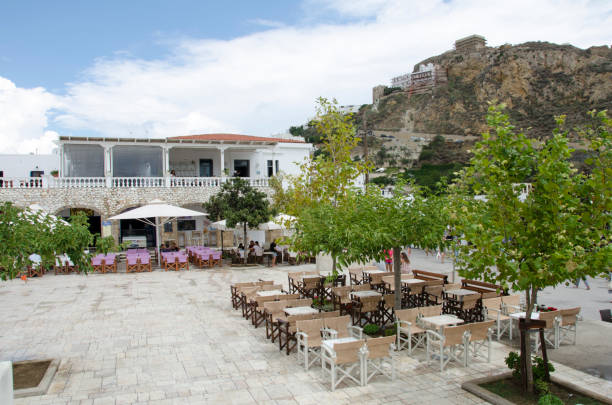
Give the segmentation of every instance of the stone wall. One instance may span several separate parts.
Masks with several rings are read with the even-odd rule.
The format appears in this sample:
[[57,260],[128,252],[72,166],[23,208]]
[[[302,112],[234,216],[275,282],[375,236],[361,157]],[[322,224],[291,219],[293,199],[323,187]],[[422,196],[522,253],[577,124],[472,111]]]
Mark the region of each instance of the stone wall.
[[[212,195],[216,194],[221,189],[217,187],[174,187],[130,188],[52,188],[44,189],[40,188],[24,189],[0,189],[0,202],[10,202],[20,207],[26,207],[32,204],[39,204],[47,211],[54,214],[66,208],[85,208],[95,210],[100,216],[103,221],[128,209],[144,205],[155,199],[159,199],[169,204],[180,206],[185,206],[191,204],[200,204],[208,201]],[[119,221],[112,221],[112,234],[117,240],[119,233]],[[268,187],[259,189],[269,195],[272,191]]]

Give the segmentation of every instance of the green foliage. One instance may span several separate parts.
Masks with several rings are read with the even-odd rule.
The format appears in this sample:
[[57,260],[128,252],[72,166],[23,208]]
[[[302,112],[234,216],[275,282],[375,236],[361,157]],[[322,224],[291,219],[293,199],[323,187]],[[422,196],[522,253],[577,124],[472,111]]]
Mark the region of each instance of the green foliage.
[[127,244],[123,244],[117,245],[115,243],[115,239],[111,236],[107,236],[105,237],[98,237],[96,241],[96,251],[100,253],[108,254],[110,252],[117,252],[123,250]]
[[396,180],[394,177],[388,176],[380,176],[376,177],[370,178],[370,183],[375,184],[381,186],[386,186],[395,184]]
[[[517,379],[521,378],[521,356],[516,352],[510,352],[506,358],[505,357],[505,362],[509,369],[511,369],[513,377],[517,378]],[[546,367],[543,359],[539,357],[534,357],[534,364],[532,365],[532,369],[534,381],[541,381],[545,383]],[[556,371],[552,363],[548,361],[548,369],[549,373]]]
[[396,334],[397,330],[395,326],[394,327],[385,329],[384,334],[386,336],[391,336]]
[[[208,212],[210,218],[218,219],[222,218],[226,220],[226,224],[230,229],[240,225],[243,229],[244,240],[247,241],[247,226],[252,229],[269,220],[273,213],[265,193],[257,190],[249,184],[247,180],[240,178],[232,178],[223,183],[220,192],[211,197],[209,201],[203,204],[204,209]],[[245,262],[246,264],[247,255],[245,255]]]
[[383,96],[386,96],[393,93],[397,92],[401,92],[403,90],[399,87],[387,87],[385,86],[383,90]]
[[305,141],[309,143],[317,144],[321,143],[323,134],[318,133],[313,122],[312,122],[307,125],[297,126],[291,126],[288,131],[294,136],[300,137],[304,138]]
[[[500,284],[505,288],[525,292],[528,319],[532,313],[539,289],[560,284],[589,275],[595,276],[610,269],[612,262],[612,250],[610,228],[612,221],[612,190],[609,179],[612,170],[610,155],[612,125],[604,112],[595,115],[601,125],[586,130],[590,143],[588,147],[594,157],[586,163],[592,165],[591,173],[579,174],[569,160],[572,150],[569,146],[567,132],[562,131],[564,117],[559,117],[553,135],[540,144],[536,144],[523,133],[516,133],[503,111],[504,106],[490,105],[487,122],[493,133],[486,132],[475,146],[470,165],[463,170],[453,189],[453,208],[451,218],[456,229],[471,246],[459,246],[458,268],[461,276]],[[486,196],[486,200],[474,200],[472,193]],[[531,373],[531,356],[527,353],[528,369]],[[527,382],[533,381],[532,375],[528,375]]]
[[66,253],[75,265],[79,266],[80,270],[85,272],[90,269],[89,255],[84,252],[94,239],[88,229],[87,217],[81,213],[72,217],[69,224],[57,217],[43,213],[20,209],[9,203],[4,203],[0,208],[0,268],[0,279],[5,280],[15,278],[25,267],[32,264],[29,258],[30,254],[37,254],[41,256],[42,261],[41,265],[47,268],[55,264],[55,255]]
[[378,333],[380,329],[378,325],[374,324],[366,324],[363,329],[363,332],[368,335],[374,335]]
[[521,372],[520,365],[521,359],[519,354],[515,352],[510,352],[506,358],[505,357],[505,362],[508,368],[512,370],[512,375],[516,378],[520,378]]
[[538,400],[538,405],[564,405],[564,402],[558,397],[550,393],[541,396]]
[[454,163],[442,164],[437,165],[429,164],[424,164],[419,168],[407,169],[402,175],[403,178],[408,179],[413,179],[415,183],[420,186],[425,187],[429,190],[435,193],[440,193],[446,191],[444,184],[446,181],[450,182],[454,180],[464,165],[455,161]]

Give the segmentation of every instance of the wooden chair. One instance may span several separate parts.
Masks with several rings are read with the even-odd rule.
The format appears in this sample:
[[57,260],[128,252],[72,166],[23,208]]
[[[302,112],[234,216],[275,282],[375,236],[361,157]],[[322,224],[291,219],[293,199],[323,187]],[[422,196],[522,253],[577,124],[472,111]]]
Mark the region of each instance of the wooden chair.
[[126,255],[126,273],[135,272],[139,272],[140,266],[140,258],[136,256],[132,255],[128,255],[127,257]]
[[[364,357],[365,358],[363,371],[364,383],[365,386],[376,374],[384,375],[394,382],[395,378],[395,353],[394,355],[395,344],[394,346],[395,336],[386,336],[388,337],[371,338],[366,340],[366,349]],[[391,369],[387,371],[385,366],[387,366]]]
[[462,284],[460,283],[449,283],[443,285],[443,289],[444,291],[461,289]]
[[209,267],[213,268],[216,264],[220,267],[224,266],[223,265],[222,252],[218,251],[214,252],[209,255]]
[[341,315],[350,313],[351,309],[351,301],[350,293],[352,289],[352,286],[341,286],[331,288],[331,297],[334,310],[338,309]]
[[[364,385],[363,365],[364,361],[364,352],[363,347],[366,341],[362,340],[343,343],[337,343],[330,347],[325,344],[321,344],[321,359],[322,369],[325,374],[329,374],[331,378],[331,391],[335,391],[336,388],[343,380],[348,379],[362,386]],[[342,374],[338,379],[338,373]]]
[[378,324],[380,313],[380,308],[379,304],[382,297],[376,296],[369,296],[361,297],[358,301],[353,300],[352,305],[352,324],[362,327],[369,323],[374,324]]
[[503,334],[510,331],[512,320],[508,315],[503,314],[502,307],[502,299],[503,298],[499,297],[494,298],[482,299],[483,312],[483,316],[485,320],[492,320],[495,324],[497,338],[498,342]]
[[423,305],[438,305],[443,304],[444,300],[443,295],[443,285],[426,285],[423,289]]
[[393,276],[393,272],[385,272],[383,273],[371,273],[370,276],[370,284],[372,288],[377,290],[382,291],[384,290],[385,284],[383,280],[383,277]]
[[295,348],[297,344],[297,340],[295,335],[297,331],[296,326],[297,321],[314,319],[316,317],[312,314],[308,314],[304,315],[296,315],[288,316],[285,318],[279,318],[278,321],[279,322],[278,331],[279,349],[281,352],[285,348],[287,356]]
[[384,294],[380,303],[380,319],[379,317],[380,326],[383,327],[388,324],[392,324],[394,321],[394,314],[395,298],[394,294]]
[[324,327],[324,318],[318,319],[296,321],[297,357],[299,365],[303,361],[305,370],[308,370],[311,365],[321,358],[320,349],[322,340],[321,331]]
[[363,283],[363,270],[360,268],[355,268],[351,267],[348,271],[349,271],[350,283],[352,285],[359,285]]
[[232,307],[237,310],[241,306],[240,293],[241,288],[246,287],[252,287],[265,284],[263,283],[273,284],[273,281],[260,281],[256,282],[251,282],[237,283],[230,285],[231,299]]
[[145,271],[152,272],[152,264],[150,258],[150,256],[142,256],[137,260],[138,266],[138,271],[140,272]]
[[466,367],[466,354],[469,341],[469,324],[445,327],[441,334],[431,330],[427,330],[426,357],[428,366],[430,363],[430,352],[435,351],[439,358],[440,370],[442,372],[447,364],[452,360],[456,361]]
[[270,302],[265,302],[263,305],[264,311],[264,315],[266,326],[266,338],[270,339],[273,343],[278,335],[278,318],[284,316],[284,309],[290,305],[290,301],[272,301]]
[[470,352],[472,355],[475,359],[479,354],[480,349],[487,345],[487,362],[491,362],[491,337],[493,330],[492,328],[495,323],[494,319],[489,321],[479,322],[468,324],[469,334],[469,338],[466,353],[466,366],[468,364]]
[[401,350],[408,345],[408,353],[411,354],[413,349],[419,346],[425,346],[425,339],[426,337],[425,330],[417,325],[417,321],[419,317],[419,308],[410,308],[396,311],[395,312],[397,333],[396,331],[396,349]]
[[324,328],[321,332],[325,339],[334,339],[350,337],[361,339],[363,335],[363,331],[362,328],[352,325],[350,315],[344,315],[346,316],[328,317],[324,318]]
[[[539,320],[547,322],[544,328],[544,338],[545,344],[549,344],[554,349],[558,348],[558,334],[559,336],[558,327],[560,323],[559,317],[560,318],[562,313],[558,310],[553,311],[541,312],[539,314]],[[539,332],[536,336],[536,350],[540,350],[540,346],[542,343],[539,338]]]
[[363,284],[350,286],[352,287],[352,291],[365,291],[370,290],[372,289],[370,284],[369,283],[365,283]]
[[574,345],[576,344],[576,329],[577,317],[581,310],[581,307],[574,307],[576,308],[561,309],[560,312],[561,317],[560,322],[558,326],[558,334],[557,339],[558,347],[565,341],[571,338],[570,342]]
[[263,304],[266,302],[276,301],[276,298],[273,294],[272,296],[254,296],[250,303],[252,307],[250,312],[251,314],[251,321],[252,325],[256,328],[265,321],[265,314]]
[[[508,316],[513,313],[518,312],[522,312],[523,308],[521,305],[521,296],[517,294],[513,295],[503,296],[501,298],[501,306],[502,314]],[[509,337],[511,341],[513,338],[513,327],[514,323],[511,318],[510,323],[509,333]]]
[[434,306],[420,307],[416,308],[419,315],[419,317],[428,317],[437,316],[442,314],[443,306],[441,305],[438,305]]
[[458,303],[458,307],[456,311],[455,315],[462,319],[466,322],[475,322],[483,320],[482,315],[482,309],[479,310],[480,306],[480,296],[477,294],[464,295]]

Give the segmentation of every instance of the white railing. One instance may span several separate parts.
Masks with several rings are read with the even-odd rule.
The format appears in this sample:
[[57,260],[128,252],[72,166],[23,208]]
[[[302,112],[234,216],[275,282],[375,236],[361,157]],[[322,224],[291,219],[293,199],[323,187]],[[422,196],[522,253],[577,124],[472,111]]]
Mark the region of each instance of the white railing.
[[[233,179],[229,177],[120,177],[59,177],[43,176],[45,177],[0,178],[0,189],[25,189],[72,188],[144,188],[167,187],[174,188],[185,187],[189,188],[204,187],[220,187],[223,183]],[[268,187],[269,183],[268,178],[245,178],[252,187]]]
[[101,177],[61,177],[56,178],[52,177],[48,179],[48,188],[102,188],[106,186],[105,178]]
[[165,187],[165,179],[162,177],[113,177],[111,179],[113,188],[142,188],[161,187]]

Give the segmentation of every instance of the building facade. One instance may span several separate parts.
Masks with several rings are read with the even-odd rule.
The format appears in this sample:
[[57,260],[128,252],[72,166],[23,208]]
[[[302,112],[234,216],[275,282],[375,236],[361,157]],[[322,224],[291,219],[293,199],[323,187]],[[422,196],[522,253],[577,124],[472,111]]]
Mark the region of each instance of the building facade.
[[[84,211],[90,218],[90,231],[113,236],[119,243],[124,239],[144,237],[146,245],[153,246],[154,230],[138,221],[108,221],[109,217],[145,204],[155,199],[162,199],[168,203],[202,211],[202,204],[218,191],[223,183],[233,177],[242,177],[265,192],[270,192],[268,180],[278,174],[295,174],[299,172],[298,164],[310,155],[313,146],[296,138],[264,137],[230,134],[206,134],[159,139],[60,137],[56,159],[59,175],[54,177],[47,174],[34,178],[29,175],[5,176],[0,182],[0,201],[10,201],[24,208],[36,202],[52,214],[67,216],[79,210]],[[211,232],[210,221],[203,217],[182,219],[170,223],[162,232],[162,240],[175,240],[180,245],[188,244],[196,236],[206,243],[216,245],[221,235]],[[0,160],[0,171],[4,163]]]

